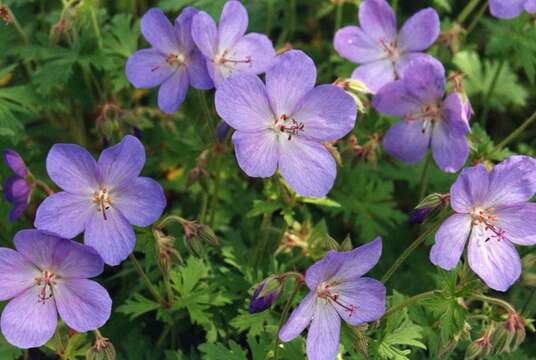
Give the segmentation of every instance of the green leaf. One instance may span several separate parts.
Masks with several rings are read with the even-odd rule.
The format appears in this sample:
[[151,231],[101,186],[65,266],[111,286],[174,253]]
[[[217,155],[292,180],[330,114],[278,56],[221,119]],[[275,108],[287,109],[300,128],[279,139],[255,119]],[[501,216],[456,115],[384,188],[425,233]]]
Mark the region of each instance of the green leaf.
[[153,311],[159,308],[160,304],[146,298],[140,294],[136,293],[131,298],[127,300],[125,304],[119,306],[117,309],[118,312],[129,316],[131,320],[133,320],[138,317],[148,312]]
[[322,198],[316,198],[300,197],[300,201],[304,203],[317,205],[319,206],[331,208],[339,208],[342,206],[337,202],[326,197]]
[[247,352],[241,348],[238,344],[231,340],[229,343],[229,349],[222,344],[212,344],[206,343],[199,346],[199,350],[203,353],[202,359],[207,360],[247,360]]

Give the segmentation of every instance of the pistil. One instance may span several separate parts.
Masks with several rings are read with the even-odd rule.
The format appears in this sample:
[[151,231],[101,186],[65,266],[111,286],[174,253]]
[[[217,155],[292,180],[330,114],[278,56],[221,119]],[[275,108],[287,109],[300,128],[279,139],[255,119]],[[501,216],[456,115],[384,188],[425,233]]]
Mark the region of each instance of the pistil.
[[[53,290],[52,286],[56,284],[56,276],[54,273],[44,270],[41,277],[36,277],[35,282],[37,286],[42,288],[38,296],[38,302],[43,304],[49,299],[53,297]],[[50,291],[49,295],[47,295],[47,289]]]

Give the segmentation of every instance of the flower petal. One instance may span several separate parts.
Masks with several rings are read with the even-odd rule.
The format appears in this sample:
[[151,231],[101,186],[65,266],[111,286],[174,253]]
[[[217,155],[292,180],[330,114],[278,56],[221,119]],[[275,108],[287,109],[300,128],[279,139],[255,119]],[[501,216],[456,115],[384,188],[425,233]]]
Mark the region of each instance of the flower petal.
[[152,224],[160,218],[166,206],[166,200],[163,189],[159,183],[151,178],[143,177],[138,177],[124,187],[111,194],[113,199],[113,206],[117,208],[131,224],[142,227],[148,226]]
[[399,43],[400,51],[403,52],[421,51],[428,48],[435,42],[439,35],[440,31],[440,21],[437,13],[433,8],[428,8],[420,11],[407,20],[401,29],[399,35]]
[[533,159],[529,158],[522,161],[506,161],[496,165],[490,174],[489,187],[489,192],[486,201],[486,206],[491,207],[506,206],[528,202],[534,194],[535,187],[536,165]]
[[523,11],[523,5],[528,0],[490,0],[489,3],[490,7],[490,11],[493,16],[503,19],[510,19],[519,16]]
[[3,185],[4,196],[7,201],[15,204],[18,203],[27,203],[29,195],[31,191],[30,186],[25,179],[15,175],[7,178]]
[[343,137],[351,131],[355,126],[357,110],[356,105],[352,97],[339,87],[331,85],[322,85],[313,89],[305,95],[298,109],[294,115],[294,119],[304,124],[304,137],[318,141],[334,141]]
[[443,120],[447,122],[449,127],[451,131],[461,135],[466,135],[471,131],[469,123],[471,112],[467,110],[467,106],[462,99],[462,95],[458,93],[451,93],[443,102],[441,107]]
[[497,226],[505,232],[505,237],[514,244],[527,246],[536,244],[536,220],[536,203],[528,203],[523,205],[519,205],[502,208],[497,208],[494,213],[497,218]]
[[15,235],[13,242],[17,251],[33,264],[42,270],[46,269],[50,271],[55,271],[57,264],[54,256],[58,243],[68,240],[32,229],[18,231]]
[[525,11],[530,12],[528,13],[532,14],[536,13],[536,0],[527,0],[525,3],[524,7]]
[[316,68],[312,59],[300,50],[291,50],[277,57],[272,68],[266,72],[266,87],[272,108],[277,116],[286,115],[291,116],[294,112],[298,104],[301,100],[309,91],[313,89],[316,81]]
[[403,79],[407,92],[420,101],[421,104],[426,105],[434,103],[444,95],[446,82],[445,74],[445,70],[442,64],[437,60],[431,57],[418,58],[412,61],[405,70]]
[[349,282],[345,282],[333,289],[339,294],[338,303],[331,302],[342,319],[352,326],[356,326],[368,322],[375,321],[382,317],[385,312],[386,294],[386,287],[380,282],[371,278],[359,278]]
[[126,77],[131,84],[137,88],[151,88],[159,85],[168,79],[172,75],[175,70],[174,66],[170,66],[166,60],[165,56],[156,50],[151,48],[152,49],[143,49],[136,52],[128,58],[125,70]]
[[463,167],[467,160],[469,155],[469,147],[468,142],[464,135],[461,135],[450,127],[445,121],[441,121],[435,125],[432,134],[432,139],[431,141],[433,157],[439,168],[445,172],[454,173],[458,171]]
[[238,1],[232,0],[226,2],[223,8],[220,18],[218,29],[219,38],[218,45],[219,50],[230,49],[245,33],[248,26],[248,16],[246,8]]
[[334,38],[334,47],[340,56],[354,63],[360,64],[380,60],[386,56],[385,52],[377,41],[368,36],[362,29],[356,26],[346,26],[337,31]]
[[190,53],[194,49],[195,45],[192,38],[191,32],[192,24],[192,18],[200,11],[193,7],[189,6],[184,8],[176,19],[174,25],[175,32],[180,50],[186,55]]
[[426,126],[422,121],[414,120],[402,120],[392,126],[385,135],[383,142],[385,150],[391,155],[400,160],[410,164],[417,163],[423,159],[429,146],[431,134],[430,126]]
[[376,110],[387,115],[396,116],[404,116],[413,112],[417,111],[421,104],[418,98],[416,98],[410,93],[406,89],[404,82],[401,80],[396,80],[382,87],[376,94],[373,99],[373,105]]
[[4,301],[12,298],[29,288],[35,285],[35,278],[38,271],[34,265],[28,261],[25,257],[14,250],[7,248],[0,248],[0,300]]
[[98,160],[98,166],[104,185],[108,187],[107,190],[111,192],[114,188],[118,188],[131,181],[139,175],[145,162],[145,150],[142,143],[134,136],[128,135],[123,138],[121,142],[106,149],[102,152]]
[[336,175],[336,161],[324,145],[296,136],[291,140],[281,139],[280,144],[279,167],[282,175],[291,188],[301,196],[312,197],[324,197],[331,189],[334,183]]
[[397,31],[396,18],[393,10],[385,0],[367,0],[361,4],[359,8],[359,18],[360,24],[364,31],[371,37],[378,40],[393,42],[397,35]]
[[271,176],[276,172],[279,155],[279,147],[278,136],[274,131],[268,130],[263,130],[253,133],[249,133],[238,131],[234,133],[232,139],[235,149],[235,154],[240,167],[248,176],[266,178]]
[[283,342],[288,342],[300,335],[303,331],[311,322],[316,305],[317,298],[315,292],[309,292],[296,309],[294,310],[285,324],[281,329],[279,333],[279,339]]
[[403,79],[406,74],[407,68],[415,61],[432,61],[437,60],[429,54],[416,52],[410,52],[408,53],[401,54],[396,64],[396,71],[399,77]]
[[97,276],[102,273],[104,265],[103,261],[99,254],[92,247],[70,240],[58,241],[54,251],[55,272],[63,279],[82,278],[88,278]]
[[507,240],[494,238],[494,233],[490,230],[486,230],[484,226],[474,226],[472,231],[468,249],[468,259],[471,269],[491,288],[498,291],[507,291],[510,286],[517,281],[521,273],[521,262],[518,254],[514,246]]
[[174,27],[164,13],[158,8],[152,8],[145,13],[141,20],[141,31],[148,42],[157,50],[165,54],[169,54],[177,51],[179,47]]
[[216,24],[210,15],[203,11],[201,11],[195,15],[192,20],[192,37],[199,50],[209,59],[213,59],[217,52],[218,32]]
[[340,318],[336,310],[330,303],[320,300],[318,300],[311,325],[308,332],[306,349],[308,360],[335,360],[339,351],[340,327],[341,323]]
[[256,75],[242,74],[242,75],[233,77],[224,82],[221,86],[217,88],[215,95],[215,105],[217,112],[222,119],[234,129],[245,132],[253,132],[265,129],[273,123],[274,117],[269,102],[265,87],[261,80]]
[[54,288],[54,296],[60,316],[69,327],[79,332],[85,332],[99,328],[104,325],[109,318],[111,313],[112,300],[106,290],[100,285],[94,281],[83,279],[66,279],[57,284]]
[[459,213],[470,213],[474,207],[479,207],[483,205],[489,188],[489,175],[484,165],[480,164],[473,167],[465,168],[451,188],[451,205],[454,210]]
[[48,175],[56,184],[64,190],[73,193],[77,193],[92,194],[98,187],[98,176],[97,163],[87,150],[78,145],[72,144],[55,144],[48,153],[46,164]]
[[25,211],[28,207],[28,202],[23,202],[25,203],[15,203],[13,207],[9,212],[9,213],[8,217],[10,222],[13,222],[19,218]]
[[186,69],[187,69],[189,81],[191,86],[197,89],[204,90],[212,89],[215,86],[209,74],[207,67],[207,61],[206,59],[199,50],[195,49],[190,55],[187,65]]
[[22,178],[26,177],[28,174],[28,170],[24,161],[19,154],[15,151],[11,149],[4,149],[4,158],[5,162],[12,171],[17,175]]
[[364,64],[358,67],[352,72],[351,78],[357,80],[361,81],[370,89],[372,93],[376,93],[385,85],[395,80],[395,70],[391,61],[387,59]]
[[84,236],[84,243],[94,248],[102,258],[106,264],[114,266],[120,264],[134,249],[136,238],[132,227],[125,217],[119,211],[112,207],[106,211],[106,221],[101,213],[95,213],[87,226]]
[[64,192],[60,192],[48,196],[38,207],[34,224],[37,229],[53,233],[68,239],[72,239],[85,230],[87,223],[96,210],[96,206],[92,202],[90,195],[80,195]]
[[530,188],[530,191],[533,195],[529,197],[533,197],[536,192],[536,159],[529,156],[521,155],[514,155],[501,162],[501,168],[504,171],[508,171],[507,169],[511,167],[512,168],[521,170],[524,173],[523,178],[526,182],[526,186]]
[[41,288],[33,286],[16,297],[7,304],[2,313],[0,321],[2,333],[8,342],[13,345],[23,349],[40,347],[46,343],[54,334],[57,324],[57,313],[55,303],[53,299],[49,299],[42,303],[38,302]]
[[431,250],[430,259],[433,264],[447,270],[452,270],[458,263],[462,254],[470,233],[471,229],[472,220],[470,215],[462,214],[454,214],[447,219],[441,226],[435,236],[435,243]]
[[158,104],[161,111],[168,114],[172,114],[178,110],[179,106],[183,103],[187,93],[189,82],[188,74],[185,67],[181,66],[171,77],[161,84],[158,94]]

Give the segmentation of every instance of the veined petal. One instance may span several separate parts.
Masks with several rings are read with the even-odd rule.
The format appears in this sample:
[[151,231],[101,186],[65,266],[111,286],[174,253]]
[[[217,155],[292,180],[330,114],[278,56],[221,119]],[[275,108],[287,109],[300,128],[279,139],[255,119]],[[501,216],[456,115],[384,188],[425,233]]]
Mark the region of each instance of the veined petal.
[[370,37],[360,28],[356,26],[346,26],[337,31],[334,38],[334,47],[340,56],[354,63],[361,64],[376,61],[386,57],[386,55],[379,42]]
[[199,50],[209,59],[213,59],[217,52],[218,32],[216,24],[210,15],[203,11],[201,11],[195,15],[192,20],[192,37]]
[[266,178],[271,176],[276,172],[279,155],[279,145],[278,136],[275,131],[267,130],[262,130],[257,132],[246,132],[236,131],[233,135],[232,139],[235,149],[235,154],[240,167],[248,176]]
[[3,185],[4,196],[7,201],[15,204],[20,203],[28,203],[28,198],[31,191],[31,187],[25,179],[16,175],[10,177],[6,179]]
[[36,267],[23,256],[16,251],[8,248],[0,248],[0,300],[2,301],[10,299],[21,293],[25,290],[35,285],[35,278],[38,273]]
[[469,123],[471,112],[468,112],[466,104],[464,104],[462,99],[462,95],[458,93],[451,93],[443,102],[441,107],[443,120],[446,121],[451,132],[462,135],[466,135],[471,131]]
[[536,244],[536,203],[527,203],[525,204],[501,208],[497,208],[494,212],[494,214],[497,218],[497,227],[504,231],[506,239],[518,245],[530,246]]
[[136,52],[128,58],[125,70],[126,77],[131,84],[137,88],[151,88],[159,85],[168,79],[176,69],[174,67],[169,65],[166,59],[166,57],[156,50],[151,48],[152,49],[143,49]]
[[61,317],[69,327],[79,332],[85,332],[99,328],[104,325],[109,318],[111,311],[112,301],[106,290],[100,285],[94,281],[83,279],[64,279],[54,287],[54,296],[58,311]]
[[218,29],[219,38],[218,47],[220,50],[228,49],[234,46],[237,41],[245,34],[248,26],[248,16],[246,8],[238,1],[232,0],[226,2],[223,8],[220,18]]
[[490,174],[489,187],[489,191],[485,201],[487,207],[495,207],[513,205],[527,202],[534,194],[535,186],[536,166],[533,159],[530,162],[529,158],[520,162],[516,161],[505,161],[496,165]]
[[420,101],[421,104],[428,105],[434,103],[444,95],[446,82],[445,74],[445,70],[442,64],[437,60],[433,58],[421,58],[419,57],[411,62],[405,70],[403,79],[407,92]]
[[371,37],[378,40],[393,42],[397,35],[397,31],[396,18],[393,10],[385,0],[367,0],[361,4],[359,8],[359,18],[360,24],[364,31]]
[[297,308],[293,311],[285,325],[281,329],[279,333],[279,339],[283,342],[288,342],[300,335],[307,326],[311,323],[316,305],[317,298],[315,292],[310,292],[301,302]]
[[181,11],[180,15],[176,18],[174,26],[175,32],[180,50],[184,53],[184,55],[188,54],[194,49],[195,45],[193,41],[191,33],[192,23],[193,17],[200,11],[193,7],[189,6]]
[[40,294],[41,288],[33,286],[17,296],[7,304],[2,313],[0,321],[1,329],[4,336],[9,343],[15,346],[23,349],[40,347],[53,337],[57,324],[57,315],[56,306],[53,298],[47,299],[44,303],[38,302]]
[[28,203],[26,202],[22,202],[24,203],[14,203],[13,207],[10,211],[8,216],[9,220],[9,221],[13,222],[21,216],[27,208],[28,207]]
[[417,163],[423,159],[429,147],[431,135],[431,126],[427,126],[423,121],[417,120],[402,120],[392,126],[386,134],[383,141],[383,145],[386,151],[391,155],[400,160],[410,164]]
[[148,42],[159,51],[165,54],[174,53],[178,48],[178,43],[174,27],[163,12],[157,8],[152,8],[145,13],[141,20],[141,31]]
[[441,226],[435,236],[435,243],[431,249],[430,258],[432,263],[446,270],[451,270],[458,264],[471,230],[472,222],[471,216],[467,214],[454,214],[447,219]]
[[55,258],[55,253],[58,243],[62,242],[67,240],[33,229],[21,230],[16,233],[13,241],[17,251],[33,264],[42,270],[55,271],[58,265]]
[[459,213],[470,213],[475,207],[479,207],[483,205],[489,188],[489,175],[484,165],[480,164],[469,168],[465,168],[451,188],[451,205],[454,210]]
[[368,322],[375,321],[382,317],[385,312],[386,294],[386,287],[380,282],[371,278],[360,278],[348,282],[344,282],[333,289],[333,291],[339,293],[338,303],[331,302],[337,311],[340,317],[350,325],[355,326]]
[[139,175],[145,162],[145,151],[142,143],[134,136],[128,135],[123,138],[121,142],[106,149],[101,154],[98,161],[98,167],[104,184],[108,191],[121,187],[126,183],[131,181]]
[[376,93],[385,85],[395,80],[395,70],[391,61],[386,59],[368,63],[360,66],[355,69],[350,77],[353,79],[362,81],[371,91],[372,93]]
[[527,0],[490,0],[489,4],[490,6],[490,11],[493,16],[503,19],[510,19],[519,16],[523,11],[524,5]]
[[189,82],[188,74],[185,67],[181,65],[171,77],[161,84],[158,94],[158,104],[161,111],[168,114],[172,114],[178,110],[179,106],[183,103],[187,93]]
[[419,52],[409,52],[401,54],[396,64],[396,71],[399,77],[403,79],[406,74],[407,68],[415,61],[429,61],[433,62],[434,60],[437,61],[435,58],[428,54]]
[[341,320],[336,310],[331,304],[320,299],[318,299],[311,324],[309,328],[307,339],[307,356],[309,360],[335,360],[339,351],[340,327]]
[[524,172],[523,179],[527,182],[526,185],[530,188],[530,192],[533,194],[531,197],[536,193],[536,159],[529,156],[521,155],[515,155],[509,157],[501,162],[501,167],[502,171],[509,171],[506,169],[511,168],[518,169]]
[[439,168],[445,172],[454,173],[458,171],[463,167],[467,160],[469,155],[469,146],[465,135],[461,134],[450,128],[449,124],[444,121],[440,121],[433,128],[431,144],[433,157]]
[[427,8],[418,12],[408,19],[401,29],[399,35],[399,46],[401,52],[421,51],[426,49],[434,43],[438,37],[440,32],[440,21],[437,12],[431,8]]
[[188,60],[186,67],[188,74],[189,81],[191,86],[197,89],[204,90],[212,89],[215,86],[209,74],[207,67],[207,61],[206,59],[199,50],[195,49],[191,54]]
[[69,240],[64,240],[58,242],[54,250],[54,262],[56,265],[54,270],[62,279],[83,278],[88,278],[97,276],[102,273],[104,266],[103,260],[97,252],[92,247]]
[[382,87],[376,94],[373,99],[373,105],[376,110],[387,115],[396,116],[404,116],[418,110],[421,105],[419,100],[406,90],[405,83],[401,80],[395,80]]

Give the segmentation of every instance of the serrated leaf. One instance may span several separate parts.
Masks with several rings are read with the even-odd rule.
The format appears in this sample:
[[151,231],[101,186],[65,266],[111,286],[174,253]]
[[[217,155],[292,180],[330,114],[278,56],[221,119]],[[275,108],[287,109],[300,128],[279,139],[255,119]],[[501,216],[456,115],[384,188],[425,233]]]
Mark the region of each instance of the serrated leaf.
[[231,340],[229,343],[229,348],[220,343],[216,344],[206,343],[199,346],[199,350],[203,353],[202,359],[209,360],[247,360],[247,352],[238,345],[238,344]]
[[121,305],[117,308],[117,311],[126,315],[132,320],[142,315],[155,310],[159,308],[160,304],[144,297],[142,294],[135,293],[131,298],[127,300],[125,304]]

